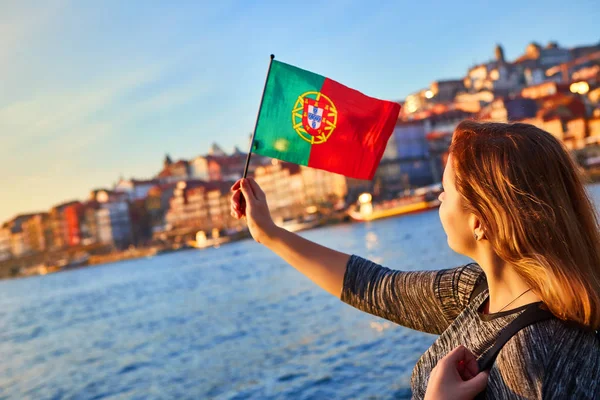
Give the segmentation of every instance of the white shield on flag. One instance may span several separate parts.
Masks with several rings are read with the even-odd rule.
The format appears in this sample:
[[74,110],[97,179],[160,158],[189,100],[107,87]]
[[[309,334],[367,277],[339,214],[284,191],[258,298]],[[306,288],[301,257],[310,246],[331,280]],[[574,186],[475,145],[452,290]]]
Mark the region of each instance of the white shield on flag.
[[317,128],[318,130],[321,125],[323,114],[323,108],[316,107],[312,105],[308,105],[308,117],[307,115],[308,122],[311,128],[316,130]]

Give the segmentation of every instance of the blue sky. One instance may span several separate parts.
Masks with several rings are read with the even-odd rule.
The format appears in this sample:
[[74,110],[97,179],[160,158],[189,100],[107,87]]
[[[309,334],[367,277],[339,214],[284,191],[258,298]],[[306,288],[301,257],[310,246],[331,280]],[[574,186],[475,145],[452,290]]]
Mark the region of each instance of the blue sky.
[[469,66],[492,58],[495,43],[502,43],[509,60],[521,54],[529,41],[547,42],[553,39],[566,46],[599,42],[600,8],[591,1],[520,1],[484,2],[438,1],[330,1],[326,2],[244,1],[140,1],[0,0],[0,177],[4,191],[0,205],[0,222],[20,212],[43,211],[64,200],[83,199],[92,188],[111,186],[120,176],[148,178],[159,171],[165,152],[177,159],[203,154],[214,140],[230,151],[235,144],[245,150],[254,122],[270,53],[274,53],[278,59],[321,74],[378,98],[399,99],[436,79],[462,77]]

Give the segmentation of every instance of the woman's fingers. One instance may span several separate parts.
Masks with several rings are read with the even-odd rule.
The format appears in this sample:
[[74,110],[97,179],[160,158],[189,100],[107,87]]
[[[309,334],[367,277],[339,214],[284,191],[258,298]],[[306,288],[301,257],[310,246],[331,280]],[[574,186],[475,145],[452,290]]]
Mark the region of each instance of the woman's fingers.
[[248,179],[243,179],[241,182],[241,188],[247,203],[248,203],[259,200],[256,194],[253,189],[253,188]]
[[464,376],[462,373],[464,379],[470,379],[476,376],[479,372],[479,368],[476,357],[472,354],[470,350],[463,346],[459,346],[458,349],[459,349],[458,353],[460,358],[459,363],[463,365],[463,370]]
[[231,214],[234,218],[238,219],[242,217],[245,213],[245,204],[243,196],[241,190],[237,190],[232,196],[230,201],[231,207]]
[[251,207],[253,203],[260,201],[265,202],[266,198],[265,194],[255,180],[251,178],[246,179],[241,179],[235,182],[235,184],[231,187],[231,191],[234,192],[231,198],[231,215],[235,218],[239,219],[246,214],[246,206]]
[[238,207],[240,202],[241,192],[240,190],[236,190],[232,196],[231,199],[231,203],[237,207]]
[[249,178],[248,180],[253,191],[258,200],[264,201],[266,200],[266,196],[263,190],[253,178]]
[[462,378],[470,379],[478,375],[479,373],[479,365],[478,365],[476,357],[467,349],[466,350],[464,362],[465,366],[465,376]]
[[232,194],[230,202],[231,206],[231,214],[234,218],[238,219],[245,215],[246,215],[246,207],[252,207],[252,204],[258,201],[265,200],[265,196],[263,191],[253,179],[241,179],[236,181],[231,188]]
[[253,207],[254,203],[257,201],[248,183],[242,183],[241,188],[241,192],[244,200],[240,200],[245,202],[245,207],[249,212]]
[[460,345],[451,351],[444,357],[444,361],[454,364],[458,364],[459,361],[465,361],[465,356],[468,351],[464,346]]
[[463,383],[465,387],[463,387],[465,398],[474,398],[478,394],[482,392],[486,388],[488,381],[489,375],[489,371],[483,371],[478,374],[471,379]]
[[240,189],[241,181],[243,179],[238,179],[231,188],[230,190],[233,192],[234,192]]
[[461,345],[454,349],[444,357],[443,361],[452,365],[456,366],[457,370],[461,376],[464,380],[468,380],[474,377],[479,373],[479,369],[476,357],[465,347]]

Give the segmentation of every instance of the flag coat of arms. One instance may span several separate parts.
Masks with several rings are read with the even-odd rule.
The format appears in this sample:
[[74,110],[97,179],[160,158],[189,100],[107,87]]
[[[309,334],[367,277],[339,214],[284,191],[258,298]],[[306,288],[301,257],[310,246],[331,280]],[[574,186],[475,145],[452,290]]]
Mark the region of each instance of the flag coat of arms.
[[273,60],[267,80],[252,147],[253,153],[328,171],[359,179],[372,179],[379,164],[388,140],[392,133],[400,110],[399,103],[372,98],[325,77],[278,61]]

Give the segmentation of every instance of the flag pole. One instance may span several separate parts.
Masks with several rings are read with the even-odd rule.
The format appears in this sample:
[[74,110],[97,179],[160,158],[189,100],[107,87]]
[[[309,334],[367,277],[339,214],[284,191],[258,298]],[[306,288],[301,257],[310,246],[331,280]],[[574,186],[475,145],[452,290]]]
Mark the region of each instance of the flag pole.
[[265,82],[261,99],[259,107],[257,114],[255,125],[252,135],[250,146],[247,157],[242,178],[246,179],[248,170],[251,157],[252,151],[254,144],[255,135],[261,111],[266,89],[267,84],[271,68],[275,55],[271,53],[270,60]]

